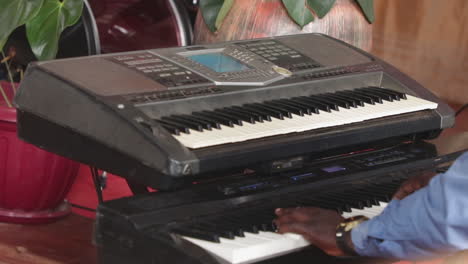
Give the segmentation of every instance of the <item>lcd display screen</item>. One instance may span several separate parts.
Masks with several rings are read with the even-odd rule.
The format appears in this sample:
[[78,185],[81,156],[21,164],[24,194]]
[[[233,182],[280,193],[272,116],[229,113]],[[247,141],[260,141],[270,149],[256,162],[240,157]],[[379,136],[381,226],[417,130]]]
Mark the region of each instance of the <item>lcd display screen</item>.
[[207,54],[202,54],[187,56],[192,60],[205,66],[216,72],[236,72],[245,70],[250,68],[248,66],[233,58],[224,54],[220,53],[209,53]]

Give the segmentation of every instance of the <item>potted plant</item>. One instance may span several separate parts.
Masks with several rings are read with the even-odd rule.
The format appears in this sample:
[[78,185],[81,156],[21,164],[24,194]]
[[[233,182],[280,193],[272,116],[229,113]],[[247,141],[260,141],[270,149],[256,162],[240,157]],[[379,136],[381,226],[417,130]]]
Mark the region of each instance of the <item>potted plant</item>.
[[340,39],[365,50],[370,50],[372,42],[372,29],[371,24],[374,20],[373,0],[234,0],[201,0],[199,13],[196,21],[194,34],[194,42],[199,44],[240,39],[247,39],[299,33],[312,32],[324,33]]
[[6,0],[0,7],[0,51],[2,51],[0,58],[0,215],[0,221],[4,221],[20,223],[39,223],[51,221],[69,213],[70,209],[63,199],[71,186],[79,168],[79,164],[43,150],[19,140],[16,134],[16,114],[12,100],[18,87],[17,81],[21,79],[24,70],[17,61],[23,55],[18,53],[14,46],[9,46],[5,52],[4,47],[11,33],[19,27],[25,26],[26,34],[31,49],[37,59],[41,60],[54,59],[57,53],[60,35],[64,29],[75,24],[80,18],[83,8],[83,0]]

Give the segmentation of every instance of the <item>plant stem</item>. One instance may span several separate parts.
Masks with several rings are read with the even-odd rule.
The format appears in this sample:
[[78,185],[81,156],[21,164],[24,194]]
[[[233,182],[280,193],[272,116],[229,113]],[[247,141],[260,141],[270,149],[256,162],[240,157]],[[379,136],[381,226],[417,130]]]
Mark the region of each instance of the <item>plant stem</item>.
[[[8,60],[4,61],[4,63],[6,67],[7,72],[9,77],[12,88],[14,94],[16,94],[16,87],[13,80],[13,76],[11,71],[10,66],[8,63]],[[2,51],[1,53],[4,58],[6,57],[4,52]]]
[[11,108],[12,106],[12,105],[5,92],[4,89],[0,83],[0,92],[2,95],[7,105],[7,106]]

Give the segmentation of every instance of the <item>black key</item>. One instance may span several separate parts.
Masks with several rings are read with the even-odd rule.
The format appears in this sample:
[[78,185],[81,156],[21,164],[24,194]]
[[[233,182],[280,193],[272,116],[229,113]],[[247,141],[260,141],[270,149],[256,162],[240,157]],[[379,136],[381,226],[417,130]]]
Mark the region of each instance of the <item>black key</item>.
[[340,202],[341,205],[346,205],[350,206],[354,208],[362,209],[364,208],[364,204],[360,201],[356,199],[350,198],[352,197],[340,196],[335,193],[329,193],[325,194],[324,198],[332,200],[337,200],[335,201]]
[[208,231],[198,229],[194,228],[181,227],[177,227],[170,230],[172,231],[172,232],[180,235],[185,236],[196,238],[208,241],[219,243],[220,241],[219,237],[216,233]]
[[335,95],[338,96],[345,98],[347,98],[354,101],[354,103],[358,106],[365,106],[364,102],[360,97],[352,95],[353,94],[344,93],[344,91],[340,92],[336,92]]
[[355,199],[359,201],[366,207],[370,207],[373,205],[375,205],[379,203],[372,198],[367,195],[366,195],[355,192],[353,191],[355,190],[350,190],[349,193],[346,193],[346,197],[348,197],[352,199]]
[[385,186],[381,185],[373,185],[369,188],[375,189],[373,190],[378,190],[385,194],[392,195],[393,195],[398,188]]
[[171,121],[192,129],[199,131],[203,131],[203,128],[201,124],[191,121],[186,120],[175,116],[171,116],[169,117],[162,117],[162,120],[167,121]]
[[391,102],[393,102],[394,101],[393,96],[387,93],[380,91],[380,89],[368,87],[364,88],[360,88],[359,90],[365,91],[369,93],[372,93],[379,96],[384,100]]
[[400,92],[384,88],[379,88],[384,92],[390,93],[396,96],[398,96],[398,98],[403,99],[407,99],[407,97],[405,93]]
[[351,208],[350,204],[347,203],[349,202],[339,197],[329,196],[331,195],[325,194],[327,195],[318,197],[318,199],[327,200],[327,202],[334,202],[335,204],[334,208],[332,209],[336,209],[338,208],[340,212],[351,212]]
[[201,222],[202,223],[197,223],[193,225],[194,228],[203,230],[207,230],[211,232],[217,233],[220,237],[231,239],[233,239],[235,238],[235,234],[231,230],[221,229],[223,228],[218,228],[215,226],[211,225],[207,223]]
[[238,117],[231,114],[223,113],[225,112],[214,110],[212,113],[222,117],[230,119],[235,125],[243,126],[242,125],[242,119],[238,118]]
[[304,113],[303,109],[300,108],[295,106],[292,106],[286,103],[276,100],[272,101],[265,102],[265,104],[270,104],[276,106],[281,107],[290,112],[297,115],[302,116],[304,115]]
[[268,213],[264,213],[256,211],[242,216],[243,218],[252,219],[252,222],[257,226],[260,231],[275,231],[275,227],[272,222],[276,217],[272,208]]
[[236,236],[241,237],[245,237],[244,230],[240,227],[231,223],[223,222],[219,220],[221,219],[216,218],[215,220],[205,222],[207,223],[207,224],[212,226],[217,229],[222,230],[226,230],[231,232]]
[[162,126],[171,133],[176,135],[180,135],[180,130],[176,127],[169,124],[167,124],[161,123]]
[[201,116],[197,116],[192,114],[190,117],[206,122],[213,128],[219,129],[221,128],[220,123],[215,120]]
[[228,112],[246,116],[246,118],[254,118],[252,119],[256,122],[263,122],[264,119],[263,118],[261,115],[256,113],[250,112],[247,110],[243,109],[240,107],[231,107],[227,108],[223,108],[223,110]]
[[260,107],[264,107],[265,109],[269,109],[269,110],[278,112],[282,114],[284,118],[285,117],[292,118],[292,116],[291,112],[286,109],[285,109],[282,107],[277,106],[266,103],[256,103],[252,105],[255,105]]
[[391,200],[391,196],[387,194],[380,192],[376,190],[368,190],[371,188],[364,190],[361,191],[364,193],[366,193],[370,195],[378,201],[387,202]]
[[217,115],[214,113],[206,111],[201,111],[203,112],[195,112],[191,114],[198,117],[203,117],[206,119],[211,120],[216,123],[225,125],[233,128],[234,124],[229,118],[227,118]]
[[330,109],[337,111],[339,111],[339,106],[335,101],[321,97],[321,95],[313,95],[308,97],[312,99],[328,105],[330,106]]
[[253,124],[255,123],[255,119],[253,116],[242,113],[237,112],[230,110],[232,111],[225,109],[227,108],[222,108],[224,109],[218,109],[214,111],[217,112],[218,112],[233,116],[234,117],[239,118],[237,119],[242,120],[250,123]]
[[301,205],[318,207],[326,209],[335,210],[339,212],[341,214],[343,210],[342,211],[343,204],[340,203],[332,200],[328,200],[323,198],[317,197],[319,198],[310,198],[306,197],[308,198],[302,198],[296,202]]
[[312,114],[319,114],[319,109],[316,107],[311,106],[307,104],[306,103],[291,99],[281,99],[283,100],[279,100],[279,101],[290,104],[290,105],[302,108],[305,113]]
[[358,100],[348,97],[341,95],[339,95],[335,93],[331,93],[326,95],[328,95],[328,96],[345,101],[350,107],[356,108],[359,104],[359,100]]
[[352,91],[358,94],[372,98],[374,101],[374,102],[378,103],[382,103],[383,102],[381,97],[380,96],[373,93],[367,92],[368,91],[363,91],[359,89],[356,89]]
[[364,204],[359,200],[355,198],[348,196],[341,195],[336,193],[326,193],[328,194],[324,194],[324,197],[327,199],[334,200],[340,203],[340,204],[342,208],[346,208],[346,210],[351,210],[351,208],[364,208]]
[[299,97],[296,97],[291,99],[291,100],[300,102],[305,103],[320,110],[326,111],[327,112],[331,112],[329,105],[321,103],[311,99],[311,98],[303,96]]
[[368,87],[365,89],[373,89],[382,93],[389,95],[393,100],[397,100],[397,101],[401,100],[401,99],[398,93],[394,93],[394,92],[390,90],[377,87]]
[[174,115],[170,117],[174,117],[182,119],[189,121],[196,122],[202,126],[204,128],[202,129],[212,130],[212,126],[210,122],[204,120],[193,116],[187,115]]
[[236,217],[231,217],[225,216],[220,218],[221,221],[237,225],[243,229],[244,231],[252,233],[258,233],[259,231],[258,227],[257,226],[246,222],[241,219],[239,219]]
[[271,117],[274,117],[282,120],[284,119],[284,115],[279,111],[273,110],[264,106],[263,106],[260,104],[247,104],[242,106],[243,108],[248,109],[254,111],[262,111],[262,112],[267,114]]
[[354,91],[341,91],[340,93],[346,94],[348,95],[352,95],[358,98],[362,101],[369,104],[375,105],[375,100],[373,98],[366,95],[361,94]]
[[343,108],[350,109],[350,105],[348,101],[341,98],[337,97],[330,93],[326,93],[326,94],[319,95],[319,96],[333,101],[339,106]]
[[[269,109],[277,111],[283,114],[284,117],[292,118],[292,116],[291,111],[290,111],[287,109],[285,107],[272,104],[268,101],[260,104],[257,104],[268,108],[270,108]],[[256,103],[255,105],[257,105]]]
[[231,107],[232,109],[242,111],[246,111],[253,114],[260,116],[261,116],[262,120],[269,121],[271,121],[271,116],[268,112],[261,110],[253,108],[245,108],[237,106],[233,106],[235,107]]
[[361,190],[352,190],[353,194],[361,195],[362,196],[366,199],[373,205],[379,205],[379,201],[376,196],[375,194],[372,194],[367,191]]
[[188,134],[190,134],[189,128],[188,128],[184,126],[179,124],[180,123],[175,123],[171,121],[165,120],[156,120],[159,122],[163,125],[165,125],[169,127],[173,127],[175,129],[179,130],[181,132]]

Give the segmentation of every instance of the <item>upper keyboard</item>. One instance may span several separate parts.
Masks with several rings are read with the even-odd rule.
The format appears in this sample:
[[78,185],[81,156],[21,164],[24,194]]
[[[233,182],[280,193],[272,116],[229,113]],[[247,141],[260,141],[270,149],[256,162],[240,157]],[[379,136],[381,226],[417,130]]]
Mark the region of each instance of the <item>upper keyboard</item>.
[[211,172],[326,151],[330,149],[391,138],[427,134],[450,126],[454,123],[453,111],[422,86],[393,67],[373,56],[332,38],[318,34],[303,34],[262,39],[132,52],[36,63],[30,66],[16,98],[20,137],[53,152],[93,165],[144,184],[159,188],[170,188],[176,182],[187,177]]

